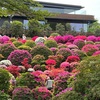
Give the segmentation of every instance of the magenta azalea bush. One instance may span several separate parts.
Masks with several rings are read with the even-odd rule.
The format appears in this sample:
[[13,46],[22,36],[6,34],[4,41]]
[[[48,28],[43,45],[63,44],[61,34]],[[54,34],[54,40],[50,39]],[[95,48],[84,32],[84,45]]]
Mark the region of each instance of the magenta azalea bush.
[[52,94],[50,90],[49,90],[45,87],[38,87],[32,90],[33,96],[35,100],[51,100],[52,96]]
[[5,36],[1,36],[0,39],[0,43],[3,43],[1,44],[9,42],[10,38],[8,36],[4,35]]
[[91,41],[96,42],[96,38],[98,37],[94,36],[88,36],[87,39],[87,41]]
[[25,59],[23,58],[28,58],[29,62],[31,62],[32,57],[30,53],[28,51],[24,50],[16,50],[12,51],[8,57],[8,61],[9,59],[11,61],[13,65],[22,65],[21,62]]

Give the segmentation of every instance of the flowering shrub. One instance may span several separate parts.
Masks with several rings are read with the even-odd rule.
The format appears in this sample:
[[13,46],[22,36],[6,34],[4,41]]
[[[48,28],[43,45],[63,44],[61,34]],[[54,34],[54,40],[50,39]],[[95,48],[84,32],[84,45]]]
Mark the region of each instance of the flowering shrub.
[[21,63],[25,57],[26,58],[27,58],[30,63],[32,58],[32,57],[30,53],[28,51],[24,50],[16,50],[12,51],[8,57],[8,61],[9,59],[11,61],[13,65],[22,65]]
[[27,63],[29,63],[28,58],[24,58],[22,62],[21,61],[22,65],[26,68],[27,71],[27,69],[33,67],[29,64]]
[[73,44],[77,45],[79,48],[80,50],[85,44],[84,40],[80,39],[75,39],[73,42]]
[[59,54],[64,56],[63,62],[68,56],[72,55],[72,53],[70,49],[66,48],[62,48],[58,50],[56,54],[56,55],[60,55]]
[[67,84],[68,84],[67,81],[70,76],[69,72],[64,71],[58,74],[58,75],[54,80],[54,88],[53,92],[54,90],[54,95],[56,95],[63,90],[68,87]]
[[25,45],[31,47],[31,48],[35,46],[36,46],[35,42],[31,40],[27,40],[25,43]]
[[33,100],[33,96],[31,90],[27,87],[17,87],[13,90],[12,95],[12,100]]
[[45,41],[44,37],[37,37],[35,40],[36,45],[37,44],[40,43],[44,43]]
[[74,36],[72,35],[66,35],[62,37],[64,38],[63,39],[64,43],[71,42],[71,44],[74,40]]
[[10,79],[9,72],[7,70],[0,68],[0,84],[1,82],[0,86],[0,90],[5,92],[6,94],[8,92],[10,85],[9,81]]
[[2,54],[3,55],[6,60],[7,58],[12,51],[16,50],[16,48],[13,44],[9,43],[4,43],[6,44],[2,44],[0,47],[0,54]]
[[55,39],[54,40],[58,43],[64,43],[63,37],[61,36],[57,36],[53,38]]
[[7,70],[16,77],[20,74],[19,73],[20,68],[19,67],[14,65],[11,65],[7,67],[6,70]]
[[44,64],[40,65],[38,64],[34,66],[34,70],[37,71],[38,70],[45,71],[46,69],[46,65]]
[[61,48],[67,48],[67,46],[68,45],[59,43],[58,46],[59,50]]
[[98,36],[97,38],[96,36],[96,41],[99,42],[100,42],[100,36]]
[[21,46],[23,43],[19,41],[14,41],[13,44],[17,47]]
[[7,36],[5,35],[4,35],[5,36],[0,37],[0,43],[3,43],[1,44],[6,43],[11,39]]
[[67,60],[66,61],[70,63],[72,62],[76,62],[80,61],[80,58],[77,56],[75,56],[71,55],[73,56],[68,56]]
[[36,55],[32,58],[32,62],[31,63],[33,66],[39,64],[39,65],[44,64],[45,64],[45,57],[42,55],[36,54],[38,55]]
[[53,54],[53,53],[48,47],[40,45],[35,46],[33,49],[32,47],[31,53],[33,57],[37,55],[38,54],[43,55],[45,58],[46,60],[48,57],[48,56]]
[[38,37],[39,36],[36,36],[32,37],[32,40],[35,41]]
[[95,56],[100,55],[100,50],[95,52],[94,51],[93,56]]
[[60,64],[60,68],[61,68],[67,71],[69,70],[70,66],[69,62],[63,62]]
[[59,49],[55,47],[51,47],[50,49],[53,53],[54,56],[58,50]]
[[[37,86],[45,86],[45,79],[46,79],[45,75],[44,74],[42,74],[42,72],[41,71],[35,71],[35,72],[29,73],[30,72],[22,73],[20,77],[17,77],[16,81],[17,81],[17,84],[16,84],[17,86],[27,86],[28,88],[33,89],[33,88],[36,88]],[[43,75],[44,75],[44,76]],[[43,76],[43,77],[42,77]]]
[[51,90],[50,92],[46,87],[38,87],[32,90],[33,96],[35,99],[36,100],[51,100],[52,96]]
[[47,40],[43,43],[49,48],[54,47],[57,47],[57,42],[54,40]]
[[52,59],[48,59],[44,62],[48,65],[45,67],[49,70],[52,70],[50,69],[54,68],[55,64],[56,66],[56,61]]
[[75,35],[75,39],[79,39],[86,40],[88,38],[84,35],[77,35],[76,37]]
[[70,44],[66,46],[70,49],[78,49],[78,46],[74,44]]
[[27,50],[29,53],[31,49],[31,47],[24,45],[22,45],[18,47],[18,49],[23,50]]
[[92,36],[88,36],[87,39],[87,41],[91,41],[96,42],[96,39],[97,37],[93,35]]
[[0,65],[6,65],[7,66],[12,65],[11,61],[9,60],[1,60],[0,63]]
[[82,51],[84,52],[89,56],[91,56],[94,52],[99,50],[100,49],[96,46],[91,44],[86,44],[88,45],[83,46]]

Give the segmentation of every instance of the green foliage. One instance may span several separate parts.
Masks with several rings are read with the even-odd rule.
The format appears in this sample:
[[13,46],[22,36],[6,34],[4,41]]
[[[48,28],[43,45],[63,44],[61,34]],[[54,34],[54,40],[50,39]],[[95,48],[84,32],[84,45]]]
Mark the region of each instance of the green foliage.
[[1,31],[3,35],[7,35],[5,34],[9,35],[10,33],[10,23],[8,21],[4,21],[1,27]]
[[[41,9],[42,6],[37,2],[33,0],[8,0],[4,1],[6,0],[1,0],[0,5],[0,16],[14,15],[17,14],[24,16],[23,15],[27,17],[27,19],[31,19],[34,18],[38,20],[43,20],[45,16],[46,17],[50,15],[51,14],[46,11],[41,11]],[[40,8],[40,9],[36,10],[35,8],[37,7]],[[2,9],[3,6],[5,9]]]
[[70,23],[66,23],[66,31],[69,32],[71,31],[71,27]]
[[26,46],[28,46],[32,48],[32,47],[36,46],[35,42],[32,40],[27,40],[25,43]]
[[33,66],[39,64],[40,65],[45,64],[45,57],[42,55],[41,55],[38,54],[34,56],[31,63]]
[[85,44],[94,44],[94,42],[92,41],[86,41]]
[[38,54],[42,55],[46,58],[44,59],[48,59],[48,56],[53,54],[53,53],[48,47],[44,46],[37,45],[37,47],[36,45],[33,49],[32,47],[31,53],[33,57]]
[[33,96],[31,91],[28,87],[22,86],[24,87],[16,87],[13,91],[12,100],[33,100]]
[[22,36],[23,32],[23,26],[22,22],[18,21],[13,21],[11,24],[10,31],[11,29],[12,35],[13,36]]
[[67,91],[67,92],[62,94],[58,96],[56,96],[51,100],[84,100],[81,94],[78,93],[74,91]]
[[50,34],[50,36],[59,36],[61,34],[57,33],[54,33]]
[[60,34],[60,35],[64,35],[65,29],[64,25],[60,23],[57,23],[56,28],[56,32]]
[[22,45],[18,47],[18,49],[23,50],[27,50],[29,53],[31,49],[31,47],[24,45]]
[[11,43],[12,42],[16,41],[16,38],[10,38]]
[[23,43],[19,41],[14,41],[13,44],[17,47],[21,46]]
[[17,48],[13,45],[9,43],[7,43],[0,46],[0,54],[2,54],[3,55],[6,60],[7,58],[12,51],[16,49]]
[[54,40],[47,40],[43,43],[49,48],[54,47],[57,47],[57,42]]
[[8,92],[10,85],[9,81],[10,79],[9,72],[7,70],[3,69],[0,68],[0,90],[5,92],[6,94]]
[[44,35],[49,36],[50,36],[52,29],[49,24],[45,24],[44,27]]
[[77,92],[83,94],[81,95],[86,95],[86,98],[88,98],[84,100],[99,100],[100,98],[100,93],[99,95],[100,91],[99,89],[100,85],[99,83],[100,81],[100,76],[99,78],[100,74],[100,55],[97,56],[94,56],[88,57],[81,61],[79,66],[77,67],[80,71],[80,72],[77,76],[75,81],[73,83],[73,89]]
[[3,93],[5,92],[0,90],[0,100],[8,100],[9,99],[9,95],[5,93]]
[[43,28],[42,24],[40,24],[38,20],[32,19],[31,21],[30,19],[28,24],[29,30],[29,34],[31,37],[37,35],[38,34],[39,36],[39,32],[40,34],[43,30]]
[[88,32],[92,33],[97,36],[99,36],[100,34],[100,23],[96,22],[95,22],[91,24],[88,29]]

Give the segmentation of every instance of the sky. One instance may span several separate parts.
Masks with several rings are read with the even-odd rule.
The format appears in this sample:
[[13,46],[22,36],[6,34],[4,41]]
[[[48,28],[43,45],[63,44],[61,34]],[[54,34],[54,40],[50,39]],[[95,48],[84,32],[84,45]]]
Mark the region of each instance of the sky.
[[75,5],[79,5],[85,8],[81,9],[84,11],[85,10],[87,15],[94,15],[94,19],[95,17],[96,21],[97,19],[100,24],[100,0],[36,0],[38,1],[42,1],[55,3],[68,4]]

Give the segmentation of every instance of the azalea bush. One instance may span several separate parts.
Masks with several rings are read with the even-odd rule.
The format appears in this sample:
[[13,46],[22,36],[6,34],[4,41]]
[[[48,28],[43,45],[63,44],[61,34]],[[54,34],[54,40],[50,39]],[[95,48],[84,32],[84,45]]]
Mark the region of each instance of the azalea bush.
[[33,96],[35,100],[51,100],[52,96],[52,94],[50,90],[49,90],[45,87],[38,87],[32,90]]
[[96,46],[91,44],[86,44],[88,45],[83,46],[82,51],[84,52],[89,56],[90,56],[96,51],[100,49]]
[[4,93],[8,93],[8,92],[10,85],[10,81],[9,83],[10,79],[10,76],[8,71],[4,69],[0,68],[0,90],[6,92]]
[[48,56],[53,54],[53,53],[48,47],[44,46],[37,45],[37,47],[36,45],[33,49],[32,47],[31,53],[33,57],[37,55],[38,54],[43,55],[45,58],[46,60],[48,57]]
[[18,47],[18,49],[23,50],[27,50],[29,53],[31,49],[31,47],[24,45],[22,45]]
[[14,41],[13,44],[17,47],[21,46],[23,43],[19,41]]
[[6,60],[7,58],[10,54],[11,52],[17,49],[13,44],[9,43],[4,43],[6,44],[2,44],[0,47],[0,54],[2,54],[3,55]]
[[28,58],[28,61],[31,62],[32,57],[30,53],[28,51],[24,50],[16,50],[12,51],[8,57],[8,61],[9,59],[11,61],[13,65],[22,65],[21,62],[22,62],[24,58]]
[[1,37],[0,38],[0,42],[1,44],[9,42],[10,39],[11,38],[5,35]]
[[27,87],[17,87],[13,90],[12,95],[12,100],[34,100],[33,97],[31,90]]

